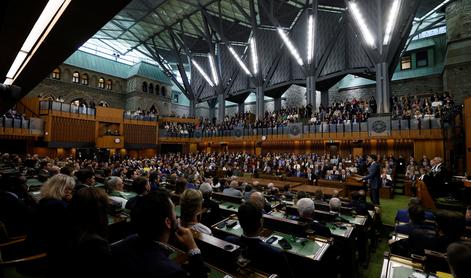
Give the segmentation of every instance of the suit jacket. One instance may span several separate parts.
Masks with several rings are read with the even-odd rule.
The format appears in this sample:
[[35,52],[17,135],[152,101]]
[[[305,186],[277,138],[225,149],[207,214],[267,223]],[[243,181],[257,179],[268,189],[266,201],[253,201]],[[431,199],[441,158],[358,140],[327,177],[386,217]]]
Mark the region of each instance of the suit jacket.
[[202,207],[207,209],[206,210],[206,211],[202,216],[201,222],[206,225],[210,226],[221,220],[222,220],[221,212],[220,211],[219,204],[209,198],[204,198],[203,204]]
[[307,219],[302,218],[302,219],[298,220],[307,223],[308,223],[308,228],[315,232],[314,233],[314,234],[320,236],[327,237],[331,237],[332,235],[330,229],[324,224],[316,220]]
[[242,247],[242,254],[245,258],[249,259],[252,265],[257,268],[269,274],[277,273],[282,278],[288,277],[292,277],[291,269],[285,256],[282,250],[272,246],[264,242],[258,238],[250,238],[243,236],[239,238],[234,236],[230,236],[226,238],[226,240]]
[[368,168],[368,175],[363,178],[363,180],[369,180],[369,184],[372,189],[378,189],[381,187],[380,168],[380,164],[376,162],[373,162]]
[[196,255],[189,257],[189,274],[167,256],[172,253],[161,245],[151,240],[142,239],[137,235],[133,235],[112,246],[112,251],[113,261],[116,265],[117,277],[178,277],[207,277],[207,269],[200,255]]
[[10,237],[29,234],[31,229],[32,217],[33,212],[26,204],[13,193],[7,192],[0,192],[0,220],[5,226]]

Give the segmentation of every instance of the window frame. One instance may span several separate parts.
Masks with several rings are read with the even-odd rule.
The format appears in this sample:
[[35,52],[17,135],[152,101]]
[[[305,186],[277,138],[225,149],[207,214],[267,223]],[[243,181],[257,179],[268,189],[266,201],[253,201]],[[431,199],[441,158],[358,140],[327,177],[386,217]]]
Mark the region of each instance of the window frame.
[[105,87],[105,79],[102,77],[101,76],[98,80],[97,84],[97,88],[102,89],[106,88]]
[[52,79],[60,80],[61,78],[61,72],[60,68],[56,68],[52,71],[51,76]]
[[113,83],[112,79],[107,79],[105,83],[105,89],[108,90],[112,90],[113,88]]
[[[407,55],[402,56],[400,60],[400,69],[403,70],[408,70],[412,69],[412,56],[411,54],[407,54]],[[405,68],[404,65],[405,64],[406,64],[408,63],[403,60],[408,57],[409,59],[409,63],[408,61],[409,67]]]
[[84,85],[88,86],[89,84],[89,77],[87,73],[85,73],[81,75],[81,82],[79,82],[83,85]]
[[[427,49],[423,49],[416,52],[416,67],[419,68],[427,67],[429,66],[428,51]],[[419,65],[419,58],[419,54],[424,54],[424,58],[426,59],[421,59],[420,61],[425,61],[425,64],[423,65]]]
[[78,84],[80,83],[80,73],[78,71],[74,71],[72,74],[72,82]]

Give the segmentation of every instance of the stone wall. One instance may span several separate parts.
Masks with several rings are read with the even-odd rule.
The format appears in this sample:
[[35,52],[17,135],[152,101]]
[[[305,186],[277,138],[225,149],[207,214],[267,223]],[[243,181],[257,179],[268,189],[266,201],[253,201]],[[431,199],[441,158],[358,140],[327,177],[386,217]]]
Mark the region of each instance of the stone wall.
[[[391,84],[392,90],[392,94],[400,96],[405,95],[410,95],[419,94],[417,95],[429,94],[432,92],[443,92],[443,82],[441,76],[437,75],[438,76],[430,76],[426,77],[402,80],[394,81]],[[346,98],[350,100],[354,98],[359,99],[368,99],[375,95],[376,91],[375,85],[370,85],[344,90],[339,90],[337,86],[332,87],[329,91],[329,103],[345,101]]]
[[51,79],[47,78],[35,87],[27,96],[50,96],[54,99],[61,96],[67,104],[77,99],[82,98],[88,103],[92,101],[96,104],[100,103],[100,101],[105,101],[112,107],[124,108],[125,102],[125,94],[106,90],[63,81]]
[[448,5],[446,9],[447,33],[447,43],[448,41],[443,79],[444,88],[452,94],[458,103],[463,103],[463,100],[471,95],[471,36],[471,0],[456,0]]

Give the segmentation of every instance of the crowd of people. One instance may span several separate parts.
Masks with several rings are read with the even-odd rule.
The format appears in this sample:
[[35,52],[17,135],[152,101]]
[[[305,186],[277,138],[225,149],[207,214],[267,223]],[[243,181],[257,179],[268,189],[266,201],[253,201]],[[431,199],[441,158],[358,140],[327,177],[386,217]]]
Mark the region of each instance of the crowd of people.
[[415,96],[392,96],[392,111],[393,119],[411,119],[424,120],[434,118],[440,118],[446,121],[448,120],[459,111],[460,107],[455,105],[452,96],[447,92],[443,92],[443,94],[434,93],[433,95],[421,96],[413,95]]
[[[263,215],[272,209],[268,200],[294,200],[299,216],[298,220],[307,224],[314,234],[331,238],[331,232],[324,223],[315,220],[315,206],[326,205],[334,212],[345,206],[353,208],[357,214],[368,216],[371,209],[375,210],[375,201],[367,203],[365,191],[354,192],[349,200],[341,199],[335,191],[331,197],[324,196],[320,189],[311,197],[305,192],[292,193],[289,187],[277,188],[272,185],[262,189],[256,182],[239,183],[236,178],[242,174],[303,177],[309,180],[324,179],[341,181],[354,172],[364,175],[363,180],[386,184],[394,177],[393,171],[405,166],[405,162],[401,157],[351,156],[342,157],[326,154],[269,154],[258,156],[242,153],[194,153],[190,154],[167,154],[145,159],[126,158],[122,160],[100,162],[92,160],[40,158],[36,155],[23,157],[3,153],[0,159],[1,167],[9,167],[19,173],[3,173],[0,182],[0,219],[7,228],[9,236],[26,235],[32,252],[47,252],[51,276],[59,276],[66,272],[73,276],[108,274],[110,270],[119,269],[119,274],[143,276],[156,275],[160,277],[185,277],[189,271],[193,277],[206,277],[208,271],[202,260],[201,254],[190,230],[205,234],[212,235],[211,225],[222,219],[218,205],[211,197],[212,192],[219,191],[223,194],[245,200],[238,210],[239,223],[243,231],[243,237],[229,237],[224,240],[246,247],[245,257],[255,263],[261,270],[287,277],[293,277],[292,268],[282,251],[267,244],[258,238],[263,227]],[[108,216],[110,206],[128,209],[135,233],[111,246],[108,237]],[[450,244],[457,241],[461,232],[459,224],[465,217],[446,214],[436,214],[437,224],[444,233],[437,235],[440,243],[426,245],[445,253]],[[190,268],[183,270],[166,256],[167,245],[170,240],[176,241],[188,251]],[[36,200],[29,194],[25,176],[34,176],[45,181]],[[413,229],[402,227],[396,228],[414,234],[416,222],[422,225],[420,208],[410,206],[408,211]],[[394,249],[407,255],[421,246],[411,237],[408,241],[393,245]],[[175,207],[169,196],[178,196],[180,210],[179,223],[176,218]],[[421,164],[437,169],[438,158],[434,158],[431,163],[423,156]],[[96,179],[105,184],[102,190],[96,187]],[[445,224],[455,221],[453,226],[447,230]],[[437,170],[431,170],[431,174],[436,179]],[[419,243],[423,234],[417,233]]]

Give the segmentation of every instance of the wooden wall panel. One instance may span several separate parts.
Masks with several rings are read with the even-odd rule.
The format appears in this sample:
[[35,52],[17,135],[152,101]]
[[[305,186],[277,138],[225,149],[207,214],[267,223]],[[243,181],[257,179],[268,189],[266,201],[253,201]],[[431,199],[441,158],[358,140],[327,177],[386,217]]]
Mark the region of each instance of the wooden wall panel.
[[124,139],[126,144],[157,144],[157,136],[158,130],[156,126],[146,126],[140,125],[124,124]]
[[78,119],[58,117],[51,117],[51,141],[60,142],[78,142],[95,143],[95,121],[84,120]]

